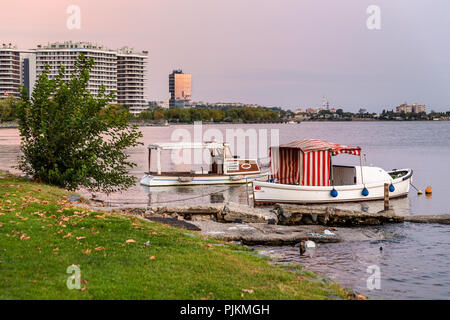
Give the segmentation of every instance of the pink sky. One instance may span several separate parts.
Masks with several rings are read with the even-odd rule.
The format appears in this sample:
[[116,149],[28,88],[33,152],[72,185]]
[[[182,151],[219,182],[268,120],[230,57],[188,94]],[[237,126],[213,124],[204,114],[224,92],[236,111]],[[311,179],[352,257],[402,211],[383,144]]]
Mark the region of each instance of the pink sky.
[[[343,107],[348,110],[358,110],[361,106],[374,111],[392,107],[406,101],[424,103],[436,110],[450,110],[449,70],[450,64],[450,46],[448,39],[450,28],[450,3],[444,0],[427,1],[423,0],[341,0],[270,0],[131,0],[127,1],[47,0],[15,0],[8,3],[8,8],[0,11],[0,39],[2,43],[15,43],[21,48],[30,48],[52,41],[79,40],[96,42],[114,49],[125,45],[150,52],[149,75],[149,91],[151,100],[161,100],[168,97],[168,73],[178,67],[193,75],[193,100],[242,102],[294,108],[320,105],[323,94],[327,96],[332,106]],[[382,30],[371,31],[366,28],[366,8],[371,4],[378,4],[382,11]],[[73,4],[81,6],[82,30],[71,31],[66,28],[67,7]]]

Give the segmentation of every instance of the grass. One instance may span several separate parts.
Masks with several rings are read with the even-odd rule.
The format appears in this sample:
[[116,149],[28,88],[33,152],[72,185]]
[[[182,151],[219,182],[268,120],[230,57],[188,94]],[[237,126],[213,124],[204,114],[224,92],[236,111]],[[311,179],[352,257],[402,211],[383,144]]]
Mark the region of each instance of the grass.
[[[273,265],[238,246],[203,238],[199,233],[176,229],[165,225],[115,213],[94,212],[85,208],[74,207],[68,200],[68,194],[65,190],[31,182],[21,178],[0,172],[0,299],[326,299],[331,296],[349,298],[348,293],[337,285],[315,280],[315,274],[291,272],[280,266]],[[66,283],[69,276],[66,271],[70,265],[80,266],[81,274],[81,290],[68,290]]]

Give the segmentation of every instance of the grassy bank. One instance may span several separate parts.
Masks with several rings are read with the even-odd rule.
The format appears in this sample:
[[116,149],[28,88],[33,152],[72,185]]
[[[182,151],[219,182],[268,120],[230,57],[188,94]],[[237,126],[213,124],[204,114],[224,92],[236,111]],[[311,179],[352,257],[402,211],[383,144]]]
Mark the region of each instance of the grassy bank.
[[[0,172],[0,299],[325,299],[332,295],[347,299],[347,293],[336,285],[317,280],[314,275],[307,272],[294,273],[270,264],[237,246],[201,238],[199,234],[119,214],[101,213],[72,206],[68,199],[68,193],[60,189],[27,181],[23,179]],[[67,277],[66,269],[72,265],[78,265],[81,271],[81,290],[69,290],[66,285]]]

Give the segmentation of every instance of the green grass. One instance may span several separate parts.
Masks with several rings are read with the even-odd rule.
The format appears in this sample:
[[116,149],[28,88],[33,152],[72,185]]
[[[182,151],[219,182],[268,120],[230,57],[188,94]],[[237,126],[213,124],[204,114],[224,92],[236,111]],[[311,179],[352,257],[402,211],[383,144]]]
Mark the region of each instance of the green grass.
[[[314,275],[307,272],[291,272],[282,267],[269,264],[267,260],[255,256],[241,247],[222,242],[205,239],[198,233],[177,229],[164,225],[114,213],[101,213],[82,208],[74,207],[67,201],[68,193],[64,190],[31,182],[21,178],[0,172],[0,299],[326,299],[330,295],[348,299],[348,293],[337,285],[314,280]],[[78,265],[81,271],[81,290],[69,290],[65,284],[69,275],[65,270],[72,265]],[[150,246],[143,245],[150,240]]]

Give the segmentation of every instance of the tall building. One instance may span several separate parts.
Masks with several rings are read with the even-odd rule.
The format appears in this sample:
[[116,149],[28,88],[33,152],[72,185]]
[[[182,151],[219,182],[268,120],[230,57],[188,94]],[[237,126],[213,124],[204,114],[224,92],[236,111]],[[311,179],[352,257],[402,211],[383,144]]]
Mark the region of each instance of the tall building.
[[50,65],[49,76],[50,79],[55,78],[61,65],[65,67],[66,72],[65,81],[70,81],[70,76],[74,71],[75,61],[82,52],[88,58],[92,58],[95,62],[90,74],[90,80],[88,86],[88,90],[96,96],[99,92],[101,85],[105,85],[106,93],[117,92],[117,53],[102,46],[86,42],[78,42],[74,43],[68,40],[68,42],[47,44],[46,46],[39,45],[36,50],[36,71],[38,77],[45,69],[46,65]]
[[129,48],[125,47],[117,51],[117,99],[118,103],[128,108],[131,112],[136,114],[148,108],[146,89],[146,71],[148,52],[144,51],[141,53],[137,53]]
[[169,89],[170,95],[169,108],[185,108],[190,106],[191,96],[191,74],[187,74],[183,73],[181,69],[173,71],[169,76]]
[[7,45],[3,44],[0,48],[0,98],[4,98],[8,96],[13,96],[18,97],[20,94],[21,78],[21,74],[20,51],[16,47],[9,44]]

